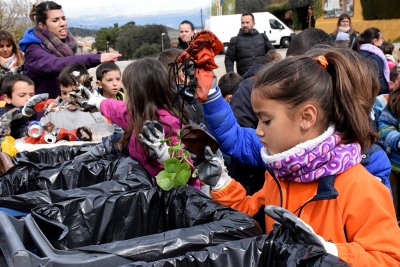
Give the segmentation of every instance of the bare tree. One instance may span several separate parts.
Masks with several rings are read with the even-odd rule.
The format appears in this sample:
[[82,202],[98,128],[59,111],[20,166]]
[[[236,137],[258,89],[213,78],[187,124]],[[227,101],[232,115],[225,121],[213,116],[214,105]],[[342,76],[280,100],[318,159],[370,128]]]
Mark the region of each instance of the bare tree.
[[0,29],[8,31],[18,40],[22,35],[24,31],[32,25],[32,23],[29,18],[29,12],[33,4],[28,0],[0,0]]

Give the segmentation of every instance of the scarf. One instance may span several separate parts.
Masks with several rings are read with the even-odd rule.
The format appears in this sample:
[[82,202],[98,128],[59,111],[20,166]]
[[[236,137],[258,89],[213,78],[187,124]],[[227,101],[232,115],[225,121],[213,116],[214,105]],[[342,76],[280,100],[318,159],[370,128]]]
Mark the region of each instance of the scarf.
[[7,71],[10,71],[14,73],[16,71],[16,67],[17,59],[15,55],[16,54],[12,54],[9,58],[4,58],[0,57],[0,64],[3,69]]
[[305,183],[314,181],[327,176],[340,174],[353,166],[361,162],[361,149],[358,143],[344,144],[340,144],[341,138],[339,134],[334,132],[333,126],[330,126],[323,134],[314,139],[305,142],[298,145],[293,148],[279,154],[274,155],[270,155],[264,146],[261,150],[261,154],[264,161],[271,169],[277,178],[284,180],[289,180],[300,183]]
[[350,31],[350,27],[341,27],[339,26],[338,32],[342,32],[347,33]]
[[74,37],[68,31],[67,34],[65,41],[63,41],[49,31],[47,29],[36,26],[35,28],[34,26],[34,32],[35,36],[41,40],[44,45],[50,52],[58,57],[60,57],[73,56],[77,50],[77,43]]
[[362,44],[360,47],[361,50],[366,51],[367,51],[376,55],[382,59],[383,63],[383,68],[384,76],[386,80],[389,84],[390,81],[390,79],[389,77],[390,71],[388,65],[387,60],[385,56],[380,48],[374,45],[370,44]]

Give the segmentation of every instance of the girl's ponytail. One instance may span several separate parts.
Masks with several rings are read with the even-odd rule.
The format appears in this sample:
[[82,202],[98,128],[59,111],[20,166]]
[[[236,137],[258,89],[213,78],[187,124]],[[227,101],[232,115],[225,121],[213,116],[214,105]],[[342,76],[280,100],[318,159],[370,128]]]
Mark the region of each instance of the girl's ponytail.
[[376,91],[373,87],[375,83],[368,68],[367,64],[363,58],[357,54],[348,50],[333,49],[324,55],[328,63],[326,70],[332,78],[333,92],[333,111],[330,120],[334,125],[336,130],[342,133],[342,138],[345,143],[356,142],[360,144],[363,151],[367,150],[372,144],[376,138],[376,134],[371,127],[370,122],[370,114],[373,102],[376,96]]

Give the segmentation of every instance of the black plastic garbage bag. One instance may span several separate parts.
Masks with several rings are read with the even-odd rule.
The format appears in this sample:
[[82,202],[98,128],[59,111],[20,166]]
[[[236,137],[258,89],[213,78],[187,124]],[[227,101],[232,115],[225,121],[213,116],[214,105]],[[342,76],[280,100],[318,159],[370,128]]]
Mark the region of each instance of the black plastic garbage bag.
[[76,199],[36,208],[32,210],[32,216],[49,241],[58,249],[74,249],[89,252],[97,252],[110,253],[135,260],[153,261],[159,259],[178,256],[190,251],[198,251],[208,246],[220,244],[229,241],[260,235],[261,230],[258,224],[249,216],[233,209],[216,203],[196,189],[189,186],[183,186],[166,192],[159,188],[155,188],[106,196],[88,197],[84,199]]
[[24,211],[29,211],[33,208],[40,205],[49,204],[80,198],[85,198],[91,195],[101,195],[114,194],[119,192],[136,191],[140,189],[145,189],[155,187],[152,183],[152,179],[146,180],[140,179],[143,178],[139,176],[137,177],[129,175],[127,177],[129,180],[114,181],[114,180],[102,182],[88,187],[84,187],[66,190],[41,190],[0,198],[0,207],[4,207]]
[[227,242],[217,246],[211,246],[206,248],[201,251],[187,253],[183,256],[150,262],[141,261],[123,265],[123,267],[184,267],[188,266],[207,267],[211,266],[218,267],[232,266],[239,267],[246,267],[250,266],[255,267],[345,267],[349,266],[346,262],[335,256],[326,253],[324,248],[307,244],[298,239],[294,233],[286,229],[277,226],[273,231],[266,235],[234,241]]
[[106,159],[85,161],[73,161],[73,159],[78,152],[80,147],[74,147],[64,146],[58,147],[53,150],[41,149],[31,152],[20,153],[15,157],[16,165],[12,167],[9,171],[0,177],[0,197],[12,196],[34,191],[52,189],[61,189],[65,190],[70,189],[89,186],[106,181],[113,180],[119,181],[124,180],[134,180],[144,185],[143,189],[155,184],[147,171],[136,161],[129,157],[118,158],[115,156],[107,155]]

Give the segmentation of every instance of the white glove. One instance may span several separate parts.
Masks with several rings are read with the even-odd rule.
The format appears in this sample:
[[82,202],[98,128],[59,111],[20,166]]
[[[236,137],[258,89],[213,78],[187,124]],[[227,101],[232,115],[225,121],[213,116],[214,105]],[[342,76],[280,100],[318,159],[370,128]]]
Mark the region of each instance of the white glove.
[[164,129],[161,124],[157,121],[150,122],[148,119],[145,123],[145,126],[143,126],[143,134],[139,134],[139,137],[144,144],[148,149],[151,157],[155,159],[160,163],[164,163],[170,156],[168,151],[169,147],[165,142],[160,142],[165,139]]
[[192,154],[193,164],[198,170],[199,179],[206,184],[210,185],[212,189],[216,191],[222,188],[230,182],[232,178],[228,174],[226,168],[224,164],[223,156],[220,150],[218,149],[215,154],[214,154],[209,146],[206,146],[204,152],[204,159],[201,159]]
[[28,100],[21,111],[24,116],[29,117],[36,114],[36,111],[34,110],[34,106],[40,102],[48,99],[49,98],[49,94],[47,93],[43,93],[41,94],[35,95]]
[[264,210],[267,215],[274,219],[285,227],[292,231],[303,239],[310,244],[315,245],[321,245],[325,248],[326,252],[335,256],[338,256],[338,251],[337,247],[334,243],[325,241],[324,238],[316,234],[312,227],[306,223],[297,216],[285,209],[281,207],[271,205],[267,205]]
[[102,96],[96,91],[95,90],[92,94],[86,87],[84,87],[81,89],[83,94],[87,99],[88,100],[84,100],[80,101],[81,106],[85,108],[89,106],[95,106],[99,111],[100,109],[100,105],[102,101],[106,99]]

